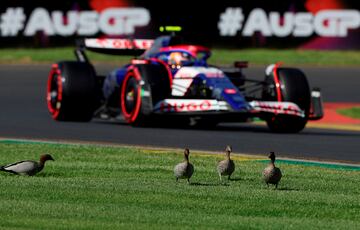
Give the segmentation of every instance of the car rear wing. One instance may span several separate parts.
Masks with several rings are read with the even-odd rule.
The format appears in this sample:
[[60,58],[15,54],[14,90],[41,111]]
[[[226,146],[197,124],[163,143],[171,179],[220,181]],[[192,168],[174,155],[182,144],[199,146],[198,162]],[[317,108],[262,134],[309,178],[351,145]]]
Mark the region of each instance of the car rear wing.
[[114,55],[123,55],[138,56],[142,54],[153,45],[154,40],[150,39],[119,39],[97,38],[88,38],[86,39],[80,40],[77,42],[77,46],[75,50],[75,55],[79,61],[84,62],[88,62],[88,58],[86,56],[84,51],[87,50],[100,53]]

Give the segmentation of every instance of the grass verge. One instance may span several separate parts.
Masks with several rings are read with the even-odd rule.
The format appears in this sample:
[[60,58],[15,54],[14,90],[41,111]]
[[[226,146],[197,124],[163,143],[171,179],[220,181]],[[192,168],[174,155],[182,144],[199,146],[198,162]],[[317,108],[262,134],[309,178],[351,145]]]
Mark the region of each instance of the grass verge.
[[[300,50],[289,49],[285,50],[261,49],[217,49],[213,49],[213,55],[209,60],[210,63],[218,65],[230,65],[236,60],[245,60],[255,65],[265,65],[279,61],[283,62],[287,65],[335,66],[360,66],[360,58],[359,51],[322,51]],[[53,48],[33,49],[29,48],[23,49],[0,49],[0,63],[6,64],[13,63],[50,63],[62,60],[74,60],[73,47],[66,47],[64,48]],[[129,56],[118,56],[106,55],[88,52],[90,60],[95,62],[118,63],[125,64],[133,57]]]
[[337,112],[338,113],[342,115],[357,119],[360,119],[360,107],[352,107],[354,108],[346,109],[338,109]]
[[360,229],[360,192],[358,188],[360,181],[360,171],[290,164],[280,161],[278,165],[282,170],[284,175],[278,190],[267,188],[261,180],[261,172],[267,163],[263,161],[250,161],[236,156],[235,161],[237,167],[232,180],[223,184],[219,183],[215,168],[216,162],[223,157],[193,154],[189,157],[196,169],[190,186],[184,180],[176,184],[172,171],[175,164],[182,160],[182,153],[173,151],[153,151],[130,148],[108,147],[85,145],[67,145],[0,142],[0,163],[8,163],[23,159],[37,159],[40,153],[49,152],[56,160],[47,164],[43,172],[33,177],[21,177],[0,172],[1,187],[0,192],[0,229],[186,229],[341,229]]

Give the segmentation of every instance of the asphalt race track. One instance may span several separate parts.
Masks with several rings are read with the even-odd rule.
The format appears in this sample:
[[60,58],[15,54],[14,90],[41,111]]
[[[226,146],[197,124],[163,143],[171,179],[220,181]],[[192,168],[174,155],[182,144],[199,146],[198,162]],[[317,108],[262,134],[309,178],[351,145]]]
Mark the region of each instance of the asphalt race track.
[[[47,77],[49,65],[1,65],[0,73],[0,138],[23,138],[55,140],[85,141],[147,146],[156,146],[178,148],[188,147],[192,149],[201,150],[222,151],[227,144],[232,144],[234,152],[265,155],[270,151],[276,151],[280,157],[306,158],[326,160],[335,160],[356,163],[360,163],[360,132],[349,131],[317,129],[307,128],[299,134],[271,134],[265,126],[250,124],[222,124],[215,130],[184,129],[174,128],[134,128],[120,121],[113,122],[105,121],[93,121],[89,123],[57,122],[52,120],[47,110],[45,96]],[[359,86],[360,82],[360,68],[302,68],[308,77],[311,86],[319,86],[322,90],[324,101],[329,102],[360,102]],[[247,76],[264,78],[263,68],[252,68],[245,71]],[[98,66],[99,72],[103,74],[112,69],[112,66]]]

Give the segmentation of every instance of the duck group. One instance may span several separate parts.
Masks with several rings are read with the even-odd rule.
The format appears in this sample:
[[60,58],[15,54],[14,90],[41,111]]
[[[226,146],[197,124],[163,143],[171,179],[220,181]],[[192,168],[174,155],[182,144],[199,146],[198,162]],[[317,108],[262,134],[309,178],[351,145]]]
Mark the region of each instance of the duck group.
[[[262,172],[263,180],[269,188],[269,184],[275,185],[275,189],[277,189],[279,183],[282,177],[281,169],[275,166],[275,161],[276,157],[274,152],[270,152],[269,157],[270,161],[268,165]],[[190,152],[189,148],[185,148],[184,153],[184,161],[175,165],[174,169],[174,173],[177,183],[181,179],[187,179],[187,181],[190,185],[190,179],[194,172],[194,166],[189,160],[189,156]],[[223,177],[226,176],[228,180],[231,180],[231,176],[235,170],[235,162],[231,158],[232,147],[228,144],[225,149],[225,159],[218,162],[216,169],[221,183]]]
[[[0,166],[0,171],[20,175],[34,176],[35,175],[43,170],[46,162],[50,160],[54,162],[54,158],[49,154],[42,154],[39,161],[30,160],[26,160],[20,161],[2,166]],[[268,157],[270,161],[267,167],[262,171],[263,180],[269,188],[269,184],[275,185],[276,190],[282,177],[282,173],[280,168],[276,167],[275,164],[276,157],[274,152],[270,152]],[[183,161],[175,165],[173,172],[177,182],[181,179],[186,179],[189,185],[190,184],[190,180],[194,172],[194,165],[189,161],[190,152],[189,148],[185,148],[183,153],[184,159]],[[222,181],[223,176],[227,176],[227,180],[231,180],[231,177],[235,170],[235,164],[231,157],[232,147],[228,144],[225,149],[225,159],[217,163],[216,169],[219,176],[220,181]]]

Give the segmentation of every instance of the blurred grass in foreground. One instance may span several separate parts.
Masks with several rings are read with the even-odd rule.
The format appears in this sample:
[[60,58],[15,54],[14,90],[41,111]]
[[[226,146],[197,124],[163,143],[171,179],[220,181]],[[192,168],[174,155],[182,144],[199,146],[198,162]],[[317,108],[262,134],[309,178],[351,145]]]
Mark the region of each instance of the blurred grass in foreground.
[[[322,66],[351,66],[360,67],[360,51],[322,51],[300,50],[253,49],[232,50],[230,49],[212,49],[213,54],[208,63],[219,65],[230,65],[236,60],[249,61],[251,65],[266,65],[280,61],[287,65],[299,65]],[[74,60],[73,47],[67,47],[65,48],[23,49],[0,49],[0,64],[14,64],[49,63],[56,62],[60,60]],[[96,62],[101,62],[113,64],[125,64],[133,57],[129,56],[118,56],[106,55],[89,52],[87,52],[91,61]]]
[[104,147],[92,145],[80,145],[16,143],[0,141],[0,165],[24,159],[37,159],[41,153],[48,152],[55,158],[55,162],[48,162],[44,170],[35,177],[16,176],[0,172],[1,187],[0,192],[0,229],[191,229],[360,229],[360,171],[290,164],[280,161],[277,165],[282,169],[283,177],[278,190],[267,188],[261,178],[261,173],[268,161],[249,160],[241,157],[234,157],[236,168],[231,181],[220,184],[215,165],[224,156],[191,154],[190,161],[195,165],[195,172],[189,185],[183,180],[176,184],[173,174],[173,166],[184,159],[181,152],[172,150],[167,151],[143,150],[135,148]]

